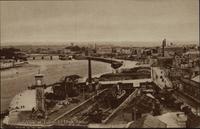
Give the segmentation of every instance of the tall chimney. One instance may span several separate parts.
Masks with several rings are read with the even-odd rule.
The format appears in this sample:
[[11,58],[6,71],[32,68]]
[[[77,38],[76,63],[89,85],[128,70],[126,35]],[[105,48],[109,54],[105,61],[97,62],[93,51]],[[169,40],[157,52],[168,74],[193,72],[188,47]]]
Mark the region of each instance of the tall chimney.
[[162,55],[164,58],[164,48],[166,45],[166,40],[165,38],[162,42]]
[[92,75],[91,62],[91,58],[89,56],[88,61],[88,82],[91,83],[92,81]]

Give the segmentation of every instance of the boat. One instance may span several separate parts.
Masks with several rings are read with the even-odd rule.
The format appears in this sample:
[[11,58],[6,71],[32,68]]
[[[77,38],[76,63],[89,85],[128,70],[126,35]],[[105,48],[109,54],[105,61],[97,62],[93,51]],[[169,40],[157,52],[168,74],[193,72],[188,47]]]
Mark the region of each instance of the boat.
[[71,60],[72,58],[72,56],[67,55],[63,54],[61,55],[59,55],[59,59],[62,60]]

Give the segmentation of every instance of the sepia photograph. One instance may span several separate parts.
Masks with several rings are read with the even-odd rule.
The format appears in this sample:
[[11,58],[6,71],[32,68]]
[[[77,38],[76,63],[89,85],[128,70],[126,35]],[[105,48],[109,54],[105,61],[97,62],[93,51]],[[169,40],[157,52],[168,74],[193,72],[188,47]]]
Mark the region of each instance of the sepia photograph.
[[4,129],[15,128],[36,129],[73,128],[200,128],[200,56],[199,33],[199,0],[57,0],[32,0],[28,1],[22,0],[0,0],[0,99],[1,103],[0,108],[1,117],[0,128]]

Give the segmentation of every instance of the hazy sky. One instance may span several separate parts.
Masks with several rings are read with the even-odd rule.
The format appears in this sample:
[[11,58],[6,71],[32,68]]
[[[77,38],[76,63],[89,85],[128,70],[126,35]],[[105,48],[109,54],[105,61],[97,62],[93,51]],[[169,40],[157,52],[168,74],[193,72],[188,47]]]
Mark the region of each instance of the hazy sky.
[[1,2],[1,42],[8,42],[12,41],[17,42],[54,41],[107,41],[159,41],[165,38],[170,40],[193,41],[199,41],[199,5],[198,0],[68,0],[64,1],[15,1]]

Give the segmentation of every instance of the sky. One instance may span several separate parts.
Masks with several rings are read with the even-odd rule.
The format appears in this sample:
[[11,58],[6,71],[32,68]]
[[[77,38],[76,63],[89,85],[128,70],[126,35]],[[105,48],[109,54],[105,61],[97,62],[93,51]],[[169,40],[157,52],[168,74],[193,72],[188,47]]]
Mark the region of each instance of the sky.
[[47,42],[88,41],[142,41],[146,42],[151,41],[160,41],[164,38],[173,41],[199,41],[199,0],[67,0],[63,1],[0,1],[1,17],[1,43],[16,42],[24,42],[25,44],[29,42]]

